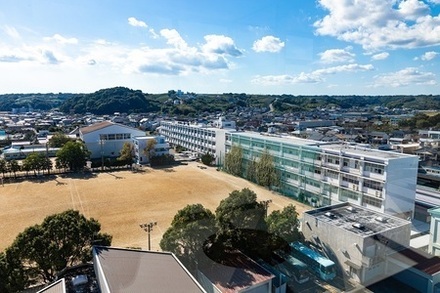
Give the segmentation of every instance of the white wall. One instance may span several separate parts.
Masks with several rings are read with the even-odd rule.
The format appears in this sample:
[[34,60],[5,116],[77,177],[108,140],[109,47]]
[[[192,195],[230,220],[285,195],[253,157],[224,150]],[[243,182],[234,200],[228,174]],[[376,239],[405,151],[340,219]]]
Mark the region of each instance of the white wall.
[[414,209],[416,184],[417,178],[418,160],[418,156],[409,156],[405,158],[393,159],[389,160],[386,170],[386,178],[385,186],[386,192],[384,206],[384,212],[388,214],[395,215],[403,218],[412,217]]

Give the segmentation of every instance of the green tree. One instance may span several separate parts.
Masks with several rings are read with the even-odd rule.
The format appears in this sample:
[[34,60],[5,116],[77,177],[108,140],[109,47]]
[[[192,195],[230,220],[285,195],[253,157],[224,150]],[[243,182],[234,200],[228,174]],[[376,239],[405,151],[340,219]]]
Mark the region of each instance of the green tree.
[[229,196],[221,201],[215,212],[216,220],[219,230],[219,238],[227,239],[231,241],[231,245],[235,247],[240,247],[243,243],[243,231],[248,230],[266,230],[265,220],[264,222],[265,214],[265,209],[262,203],[258,202],[256,193],[247,188],[245,188],[240,191],[236,190],[230,193]]
[[70,141],[72,141],[74,140],[68,137],[68,136],[61,132],[57,132],[49,139],[48,144],[51,147],[56,148],[60,148]]
[[110,245],[112,237],[104,233],[100,233],[101,226],[94,218],[87,219],[77,211],[72,210],[68,210],[64,212],[46,217],[42,223],[27,228],[17,236],[11,246],[7,248],[5,253],[6,267],[9,271],[15,272],[25,277],[20,281],[21,291],[26,286],[30,284],[43,282],[47,283],[53,281],[58,273],[66,267],[88,262],[92,259],[91,248],[96,243],[106,246]]
[[1,172],[3,177],[5,177],[5,173],[8,171],[8,167],[6,161],[7,160],[1,159],[0,160],[0,172]]
[[246,179],[252,182],[256,182],[257,163],[257,162],[255,158],[251,158],[253,159],[249,161],[247,167],[246,175]]
[[133,146],[131,143],[127,142],[125,142],[120,152],[120,156],[116,159],[119,161],[123,164],[126,165],[130,165],[133,163],[134,159],[134,154],[133,156],[134,151]]
[[86,161],[90,154],[83,142],[74,141],[69,141],[59,150],[57,151],[56,166],[58,168],[64,168],[68,167],[72,171],[78,171],[83,169],[85,165]]
[[145,154],[148,160],[149,163],[151,160],[155,155],[155,147],[157,143],[156,139],[151,139],[147,141],[147,144],[144,150],[144,154]]
[[209,237],[215,234],[216,230],[215,225],[215,216],[209,209],[205,209],[201,204],[191,204],[178,211],[174,217],[170,228],[168,228],[160,242],[161,250],[173,252],[190,270],[195,269],[197,261],[202,260],[204,243],[207,243]]
[[20,171],[21,170],[21,166],[19,164],[16,160],[11,160],[9,161],[8,162],[8,168],[11,173],[13,173],[15,178],[16,178],[16,172]]
[[24,166],[30,171],[33,171],[35,176],[43,169],[43,161],[45,157],[43,155],[36,153],[30,153],[23,161]]
[[225,155],[225,162],[224,166],[226,171],[227,172],[235,176],[242,176],[242,161],[243,159],[242,154],[242,150],[241,146],[232,146],[231,150]]
[[215,159],[214,155],[212,155],[212,154],[208,152],[206,153],[201,156],[201,160],[204,165],[211,166]]
[[281,211],[278,210],[274,211],[268,216],[266,220],[268,228],[268,232],[274,235],[283,239],[288,243],[302,239],[299,229],[299,223],[298,214],[296,210],[296,207],[292,205],[288,205]]
[[255,174],[256,178],[256,182],[260,185],[267,187],[275,186],[279,185],[279,178],[278,173],[273,162],[273,158],[266,149],[256,164],[256,170]]

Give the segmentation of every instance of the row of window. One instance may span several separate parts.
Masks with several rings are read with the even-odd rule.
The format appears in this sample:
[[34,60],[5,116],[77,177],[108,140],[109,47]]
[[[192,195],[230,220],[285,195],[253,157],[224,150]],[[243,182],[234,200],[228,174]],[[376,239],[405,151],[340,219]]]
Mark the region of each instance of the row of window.
[[100,140],[121,140],[130,139],[131,137],[131,133],[120,133],[118,134],[100,134]]

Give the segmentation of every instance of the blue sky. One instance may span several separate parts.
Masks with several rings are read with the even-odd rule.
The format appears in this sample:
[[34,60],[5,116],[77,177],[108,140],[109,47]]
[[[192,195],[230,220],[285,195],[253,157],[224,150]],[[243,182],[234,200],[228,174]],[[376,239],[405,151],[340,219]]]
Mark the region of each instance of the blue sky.
[[61,92],[88,93],[107,87],[123,86],[149,93],[164,93],[171,89],[200,93],[226,93],[317,95],[369,95],[440,94],[440,0],[254,0],[215,1],[191,0],[134,1],[62,0],[0,0],[0,93],[36,93]]

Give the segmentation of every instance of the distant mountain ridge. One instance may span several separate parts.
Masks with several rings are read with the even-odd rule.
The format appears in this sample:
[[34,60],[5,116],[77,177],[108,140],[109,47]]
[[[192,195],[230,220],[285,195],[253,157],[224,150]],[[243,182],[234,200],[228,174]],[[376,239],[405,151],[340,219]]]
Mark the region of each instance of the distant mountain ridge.
[[279,95],[253,95],[244,93],[196,94],[195,93],[179,95],[173,90],[163,94],[148,94],[138,90],[134,90],[124,87],[113,87],[115,88],[102,89],[93,93],[83,94],[60,93],[56,94],[12,94],[0,95],[0,111],[10,111],[14,108],[20,108],[25,107],[29,109],[48,110],[56,108],[65,113],[84,114],[88,112],[100,115],[111,114],[115,112],[128,113],[140,113],[159,112],[175,115],[184,115],[195,116],[204,113],[211,113],[235,110],[240,111],[247,108],[259,108],[282,113],[308,111],[326,107],[332,107],[344,109],[383,106],[391,109],[396,108],[402,108],[422,110],[440,110],[440,95],[421,95],[413,96],[409,95],[387,96],[359,96],[355,95],[345,96],[330,96],[324,95],[320,96],[292,95],[287,94]]

